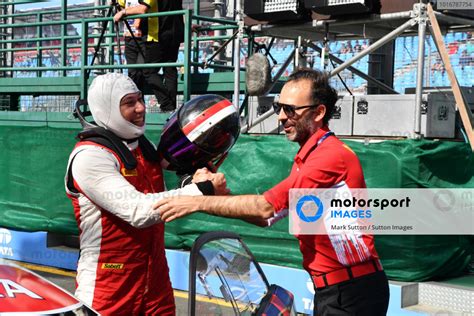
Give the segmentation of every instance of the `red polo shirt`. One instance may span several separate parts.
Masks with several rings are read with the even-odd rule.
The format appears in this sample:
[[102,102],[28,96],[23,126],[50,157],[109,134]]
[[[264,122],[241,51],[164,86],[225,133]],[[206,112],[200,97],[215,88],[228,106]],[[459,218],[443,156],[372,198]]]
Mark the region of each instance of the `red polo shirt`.
[[[294,159],[294,163],[290,174],[286,179],[264,193],[264,197],[274,208],[277,213],[284,209],[289,209],[289,189],[294,188],[330,188],[343,181],[351,188],[365,188],[366,186],[361,165],[355,153],[344,143],[334,136],[329,136],[318,145],[318,141],[329,131],[328,127],[323,127],[310,137],[306,143],[301,147]],[[349,237],[339,235],[303,235],[297,236],[303,257],[303,266],[311,275],[318,275],[379,258],[374,246],[373,236],[360,234]]]

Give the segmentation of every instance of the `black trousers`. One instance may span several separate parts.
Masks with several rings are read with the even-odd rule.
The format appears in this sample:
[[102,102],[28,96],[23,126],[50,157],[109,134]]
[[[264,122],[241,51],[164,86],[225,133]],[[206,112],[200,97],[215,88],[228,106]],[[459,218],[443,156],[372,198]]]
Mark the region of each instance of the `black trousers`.
[[[125,57],[128,65],[135,64],[141,64],[145,63],[144,55],[145,53],[145,45],[144,41],[140,38],[136,38],[137,44],[132,37],[125,37]],[[142,68],[128,68],[128,75],[135,83],[140,90],[143,90],[145,82]]]
[[[176,67],[165,67],[163,76],[159,74],[161,67],[152,67],[154,68],[133,69],[129,69],[129,76],[135,83],[141,91],[146,84],[155,95],[162,108],[170,110],[176,108],[177,82],[177,72]],[[125,55],[127,60],[127,64],[148,63],[160,63],[169,61],[170,50],[174,51],[173,47],[169,47],[166,43],[156,42],[147,42],[140,38],[137,38],[138,46],[132,38],[126,37]],[[179,42],[176,51],[176,58],[179,50]],[[138,47],[140,47],[144,55],[143,57]],[[177,61],[174,58],[173,62]],[[174,87],[172,84],[174,81]]]
[[[167,33],[160,37],[160,44],[166,48],[163,52],[162,58],[164,62],[176,62],[178,58],[180,44],[180,40],[175,38]],[[175,107],[176,104],[178,82],[178,73],[176,67],[163,67],[163,74],[164,84],[168,92],[169,97]]]
[[340,315],[382,316],[387,314],[389,300],[389,290],[388,281],[384,271],[379,271],[374,273],[316,290],[315,297],[314,315],[322,316]]

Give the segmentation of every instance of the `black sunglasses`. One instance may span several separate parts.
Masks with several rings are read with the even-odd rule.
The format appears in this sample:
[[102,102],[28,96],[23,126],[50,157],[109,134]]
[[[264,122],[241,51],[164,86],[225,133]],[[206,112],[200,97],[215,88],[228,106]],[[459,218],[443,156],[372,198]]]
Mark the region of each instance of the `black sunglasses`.
[[316,107],[320,104],[302,106],[298,106],[280,103],[278,102],[274,102],[272,103],[274,112],[275,112],[278,116],[282,108],[288,118],[293,118],[296,114],[296,110],[308,108]]

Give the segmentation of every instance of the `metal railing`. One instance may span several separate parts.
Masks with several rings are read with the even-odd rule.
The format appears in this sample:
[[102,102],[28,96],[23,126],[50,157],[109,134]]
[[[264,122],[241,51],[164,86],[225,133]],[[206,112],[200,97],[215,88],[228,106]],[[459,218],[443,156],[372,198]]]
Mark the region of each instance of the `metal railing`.
[[[231,36],[206,36],[200,37],[196,34],[192,36],[192,21],[220,23],[220,25],[205,26],[202,30],[221,30],[237,28],[237,23],[233,21],[193,15],[191,10],[184,10],[156,13],[150,13],[132,16],[132,18],[148,18],[175,15],[184,15],[185,27],[184,50],[184,62],[176,62],[123,65],[114,64],[115,57],[114,50],[118,48],[115,40],[117,31],[113,26],[113,17],[103,17],[72,19],[67,20],[67,14],[72,12],[77,13],[82,11],[105,10],[110,6],[93,7],[67,8],[63,6],[60,10],[45,10],[37,12],[0,15],[0,19],[34,16],[36,21],[24,23],[14,23],[10,25],[0,25],[0,33],[7,29],[20,29],[35,28],[34,38],[22,38],[0,39],[0,54],[7,53],[29,52],[35,65],[0,67],[0,72],[10,72],[12,76],[11,80],[20,80],[14,76],[22,73],[18,72],[35,72],[36,77],[42,77],[46,71],[60,72],[60,77],[68,76],[68,71],[77,71],[81,79],[80,96],[85,97],[87,93],[88,83],[86,73],[91,70],[123,69],[161,67],[183,67],[183,95],[185,101],[189,100],[191,92],[191,66],[203,66],[198,60],[199,50],[199,42],[206,41],[227,39]],[[107,44],[102,43],[102,47],[109,50],[108,63],[97,65],[88,65],[89,57],[93,49],[93,42],[99,38],[99,34],[88,34],[89,26],[94,23],[101,23],[106,21],[110,23],[104,38],[109,39]],[[57,36],[44,37],[44,27],[61,26],[61,34]],[[67,57],[72,50],[80,51],[80,60],[79,65],[69,65]],[[66,35],[67,25],[80,25],[80,35]],[[53,57],[59,61],[55,66],[45,66],[45,61]],[[60,20],[46,20],[45,16],[60,14]],[[228,69],[229,66],[217,65],[206,65],[210,68]],[[55,54],[46,57],[44,52],[49,51],[61,52],[57,58]],[[29,44],[33,47],[17,47],[22,44]],[[8,44],[13,47],[7,48],[3,46]]]

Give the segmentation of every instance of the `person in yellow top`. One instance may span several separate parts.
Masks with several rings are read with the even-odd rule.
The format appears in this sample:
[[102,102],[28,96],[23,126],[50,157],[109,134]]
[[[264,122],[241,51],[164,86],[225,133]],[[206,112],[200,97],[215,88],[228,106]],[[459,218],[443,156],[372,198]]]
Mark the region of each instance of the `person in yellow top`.
[[[114,21],[117,22],[123,20],[130,25],[130,29],[133,33],[133,37],[128,28],[125,28],[124,34],[125,42],[125,55],[127,64],[159,63],[165,61],[165,56],[166,49],[165,45],[159,42],[159,26],[158,17],[143,18],[139,19],[127,18],[128,16],[149,13],[154,13],[158,12],[158,0],[118,0],[121,10],[114,15]],[[174,108],[172,99],[165,85],[164,85],[162,76],[158,73],[160,68],[152,67],[154,68],[129,68],[129,76],[141,91],[146,84],[151,88],[162,108]]]

